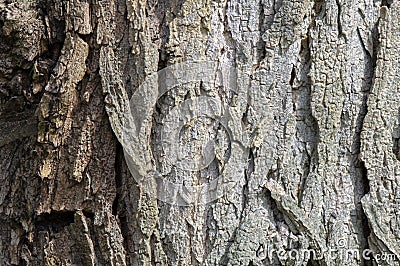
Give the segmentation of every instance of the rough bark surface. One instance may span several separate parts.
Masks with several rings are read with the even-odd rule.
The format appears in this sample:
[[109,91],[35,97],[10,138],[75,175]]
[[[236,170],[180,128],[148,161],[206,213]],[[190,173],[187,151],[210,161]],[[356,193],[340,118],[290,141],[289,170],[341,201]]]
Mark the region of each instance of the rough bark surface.
[[[400,1],[356,0],[99,0],[0,0],[0,226],[0,265],[399,265],[400,253],[400,79]],[[155,169],[161,169],[163,178],[176,182],[202,182],[218,178],[224,165],[223,154],[206,168],[188,175],[168,163],[163,152],[161,134],[167,114],[186,99],[201,96],[216,96],[231,106],[241,123],[241,130],[248,140],[246,158],[235,150],[233,162],[225,168],[238,175],[238,182],[223,196],[205,205],[177,206],[158,200],[152,192],[141,187],[130,172],[142,178]],[[214,83],[210,87],[199,82],[171,89],[158,100],[139,138],[132,140],[140,156],[133,158],[135,166],[131,172],[125,162],[124,150],[118,140],[123,128],[120,114],[129,106],[128,100],[147,77],[166,67],[191,60],[216,62]],[[323,251],[339,246],[356,251],[371,250],[371,257],[381,254],[394,254],[394,260],[368,260],[359,256],[329,256]],[[218,75],[222,65],[235,66],[240,72],[236,95],[219,84]],[[196,151],[201,144],[190,141],[193,135],[211,134],[221,143],[226,140],[215,132],[209,133],[210,120],[187,126],[188,146]],[[270,250],[312,249],[323,255],[317,258],[283,258]],[[139,105],[158,95],[157,91],[146,91],[134,101]]]

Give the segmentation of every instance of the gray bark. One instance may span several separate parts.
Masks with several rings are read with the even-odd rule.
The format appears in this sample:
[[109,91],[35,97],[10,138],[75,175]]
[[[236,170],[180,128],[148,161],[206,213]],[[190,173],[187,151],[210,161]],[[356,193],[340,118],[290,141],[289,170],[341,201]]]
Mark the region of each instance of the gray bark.
[[[165,0],[0,0],[0,215],[0,265],[398,265],[400,257],[399,187],[400,183],[400,80],[400,3],[396,1],[315,0],[311,1],[261,0]],[[163,132],[172,132],[175,126],[167,123],[168,115],[186,101],[204,96],[217,98],[229,108],[233,119],[223,127],[214,125],[210,118],[193,120],[185,126],[176,143],[190,150],[204,149],[195,136],[208,136],[218,143],[219,153],[206,168],[190,172],[171,163],[163,147]],[[169,89],[162,94],[155,87],[143,88],[142,83],[158,71],[194,61],[214,62],[209,85],[199,80]],[[179,197],[180,205],[172,204],[157,188],[160,179],[173,184],[206,184],[215,180],[218,188],[227,188],[215,199],[205,202]],[[219,76],[232,66],[238,71],[235,92],[226,88]],[[278,251],[287,251],[316,250],[314,257],[283,258]],[[136,133],[124,143],[126,118]],[[370,261],[362,256],[364,250],[370,251]],[[158,89],[165,85],[162,79],[157,80]],[[335,257],[326,252],[336,248]]]

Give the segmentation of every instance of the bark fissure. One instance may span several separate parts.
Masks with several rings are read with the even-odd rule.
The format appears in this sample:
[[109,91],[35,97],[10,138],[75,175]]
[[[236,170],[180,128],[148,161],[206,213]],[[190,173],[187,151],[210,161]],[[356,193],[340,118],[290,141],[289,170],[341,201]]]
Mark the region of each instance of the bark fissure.
[[308,176],[314,172],[318,164],[318,157],[319,129],[318,122],[312,113],[311,100],[311,80],[310,78],[311,62],[309,42],[311,37],[308,29],[307,37],[301,41],[301,46],[299,54],[300,62],[300,65],[296,67],[299,69],[299,75],[296,79],[296,85],[292,85],[294,110],[296,115],[297,127],[297,131],[300,132],[299,137],[304,146],[303,171],[298,190],[298,205],[301,206],[304,191],[306,187]]
[[[365,165],[365,163],[361,158],[361,131],[362,133],[365,118],[368,112],[368,99],[374,84],[374,80],[376,72],[377,60],[379,48],[379,32],[378,28],[379,24],[379,19],[373,28],[372,33],[371,33],[373,42],[372,47],[372,54],[370,53],[366,43],[365,44],[361,36],[360,31],[357,27],[357,32],[360,41],[364,49],[366,64],[364,75],[363,96],[362,104],[357,119],[357,126],[353,142],[352,153],[352,164],[358,171],[359,178],[355,180],[355,187],[358,188],[360,195],[354,199],[357,204],[357,209],[360,214],[359,218],[361,221],[362,231],[363,235],[364,249],[370,249],[369,242],[369,238],[372,232],[369,223],[367,216],[361,204],[361,199],[370,192],[370,188],[368,176],[368,170]],[[372,261],[363,258],[364,265],[372,265]]]
[[53,233],[58,233],[64,229],[64,227],[68,226],[74,222],[74,218],[75,212],[71,211],[53,211],[49,213],[44,213],[37,216],[35,220],[35,224],[37,228],[38,231],[43,230],[49,231]]

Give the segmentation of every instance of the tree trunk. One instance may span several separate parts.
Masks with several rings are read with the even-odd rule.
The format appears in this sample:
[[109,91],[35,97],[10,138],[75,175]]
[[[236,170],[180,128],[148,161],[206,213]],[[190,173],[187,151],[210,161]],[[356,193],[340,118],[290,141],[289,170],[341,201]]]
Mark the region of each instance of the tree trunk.
[[[400,80],[400,3],[396,1],[304,0],[215,0],[0,0],[0,180],[0,259],[1,265],[398,265],[400,257],[400,108]],[[183,149],[188,155],[210,160],[199,168],[199,161],[180,158],[177,149]],[[228,117],[211,112],[214,102],[228,112]],[[200,156],[210,146],[213,152]]]

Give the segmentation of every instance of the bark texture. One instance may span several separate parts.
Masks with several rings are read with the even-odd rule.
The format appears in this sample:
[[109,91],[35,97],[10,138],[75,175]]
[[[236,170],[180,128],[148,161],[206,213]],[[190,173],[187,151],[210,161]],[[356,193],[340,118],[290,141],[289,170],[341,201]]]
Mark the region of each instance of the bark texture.
[[[0,235],[0,265],[400,265],[400,79],[400,2],[384,0],[111,0],[0,0]],[[247,140],[246,151],[234,150],[231,155],[233,161],[225,165],[224,153],[205,169],[188,174],[168,162],[162,148],[163,122],[168,113],[183,101],[205,95],[218,97],[229,105],[242,123],[230,126],[240,129]],[[117,140],[123,130],[121,115],[129,105],[127,101],[147,77],[166,67],[190,60],[216,61],[212,85],[196,82],[171,89],[158,99],[138,138],[132,140],[139,156],[133,158],[134,166],[131,172],[125,161],[123,148]],[[223,168],[237,176],[238,182],[223,196],[205,205],[177,206],[158,200],[155,194],[139,185],[136,178],[153,178],[146,175],[156,169],[171,182],[207,182],[220,176]],[[206,119],[187,126],[185,145],[193,149],[201,148],[193,136],[211,134],[222,144],[225,139],[218,128],[209,133],[210,121]],[[359,256],[328,256],[325,250],[339,247],[358,251],[371,250],[371,257],[380,254],[394,254],[394,260],[368,260]],[[222,65],[235,66],[240,72],[236,94],[227,91],[218,78]],[[322,255],[317,258],[283,258],[270,250],[315,250]],[[147,102],[159,92],[149,90],[135,98],[137,105]]]

